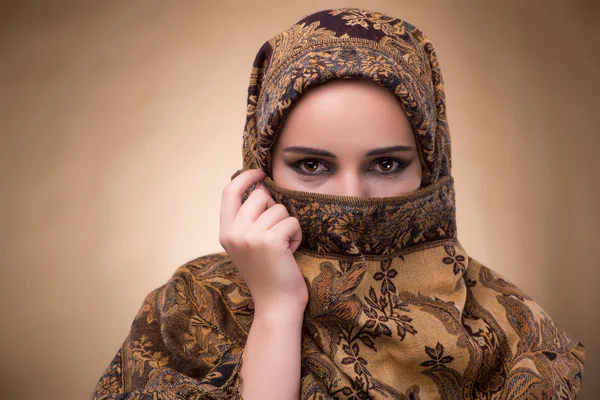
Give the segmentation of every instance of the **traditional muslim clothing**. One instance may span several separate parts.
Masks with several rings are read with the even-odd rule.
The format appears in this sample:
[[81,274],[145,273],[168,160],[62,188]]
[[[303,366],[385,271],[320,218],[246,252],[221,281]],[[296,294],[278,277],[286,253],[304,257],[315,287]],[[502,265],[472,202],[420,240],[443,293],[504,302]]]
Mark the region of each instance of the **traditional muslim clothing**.
[[[334,79],[369,79],[394,93],[412,125],[423,170],[422,188],[408,195],[384,198],[361,198],[301,192],[280,188],[269,177],[264,183],[277,203],[282,203],[301,225],[304,240],[294,255],[307,284],[309,296],[302,329],[301,399],[454,399],[575,398],[581,384],[584,355],[583,345],[560,329],[539,306],[502,276],[470,258],[457,239],[453,180],[450,174],[450,142],[442,77],[433,45],[418,29],[404,21],[358,8],[321,11],[305,18],[265,43],[256,57],[250,81],[243,151],[244,169],[259,168],[271,175],[271,151],[288,112],[307,89]],[[226,253],[199,257],[179,268],[168,283],[148,295],[125,342],[95,388],[93,399],[239,399],[241,357],[255,310],[248,289]]]

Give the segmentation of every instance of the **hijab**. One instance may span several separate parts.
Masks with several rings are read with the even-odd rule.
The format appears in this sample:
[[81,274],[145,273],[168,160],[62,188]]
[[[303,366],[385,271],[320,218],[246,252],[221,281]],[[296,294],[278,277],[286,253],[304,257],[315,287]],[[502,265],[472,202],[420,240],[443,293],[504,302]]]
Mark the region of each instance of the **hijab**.
[[[294,255],[310,292],[302,330],[301,399],[366,399],[575,398],[581,385],[584,356],[584,346],[559,328],[535,302],[502,276],[469,257],[457,239],[453,180],[451,176],[450,142],[442,75],[433,45],[417,28],[399,19],[361,9],[345,8],[318,12],[304,18],[263,45],[255,58],[249,85],[243,151],[243,169],[259,168],[271,176],[271,151],[287,115],[305,91],[334,79],[367,79],[382,85],[396,95],[413,129],[423,173],[422,188],[408,195],[384,198],[364,198],[308,193],[281,188],[268,177],[264,183],[274,199],[300,221],[304,240]],[[239,398],[241,355],[252,320],[253,305],[250,293],[226,253],[200,257],[181,266],[168,283],[148,295],[125,342],[96,386],[93,399],[153,399],[214,399]]]

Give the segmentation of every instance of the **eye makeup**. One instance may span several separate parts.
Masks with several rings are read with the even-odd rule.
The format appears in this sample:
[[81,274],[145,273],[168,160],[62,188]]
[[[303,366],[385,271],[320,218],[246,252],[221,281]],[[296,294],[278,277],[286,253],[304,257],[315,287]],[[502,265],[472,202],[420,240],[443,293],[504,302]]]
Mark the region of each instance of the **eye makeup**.
[[411,164],[412,160],[406,160],[398,157],[389,156],[385,157],[379,157],[375,159],[368,162],[367,167],[367,173],[378,175],[391,176],[396,175],[402,172]]
[[[285,164],[295,172],[301,175],[309,177],[315,177],[332,175],[337,171],[338,167],[334,162],[319,158],[313,157],[305,157],[298,159],[288,159],[284,160]],[[384,157],[378,157],[372,160],[367,161],[364,167],[364,173],[369,175],[378,176],[394,176],[401,173],[411,164],[412,160],[407,160],[399,157],[388,156]]]
[[299,174],[307,176],[312,176],[327,175],[331,174],[334,170],[334,166],[322,159],[308,157],[297,160],[285,160],[286,165],[292,169]]

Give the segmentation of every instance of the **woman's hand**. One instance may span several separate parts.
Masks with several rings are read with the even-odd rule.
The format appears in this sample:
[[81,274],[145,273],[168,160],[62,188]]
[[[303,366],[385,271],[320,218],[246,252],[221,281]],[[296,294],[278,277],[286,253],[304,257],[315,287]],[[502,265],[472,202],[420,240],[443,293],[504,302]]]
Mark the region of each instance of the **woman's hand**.
[[[251,293],[255,306],[255,316],[263,313],[279,315],[303,313],[308,299],[307,288],[293,254],[300,244],[302,236],[298,220],[290,215],[283,205],[275,203],[269,193],[260,182],[265,178],[265,173],[260,170],[250,170],[244,172],[231,181],[223,192],[220,220],[220,242],[241,274]],[[259,184],[242,205],[241,199],[243,193],[255,183]]]
[[[304,309],[309,298],[307,288],[293,254],[301,242],[301,231],[298,219],[290,217],[284,205],[276,204],[266,189],[260,183],[266,176],[261,170],[249,170],[237,176],[223,191],[220,221],[220,242],[241,274],[251,293],[255,307],[254,317],[244,349],[241,371],[242,383],[240,391],[246,400],[275,398],[285,400],[299,399],[301,354],[301,331]],[[256,188],[242,205],[241,197],[254,183],[258,183]]]

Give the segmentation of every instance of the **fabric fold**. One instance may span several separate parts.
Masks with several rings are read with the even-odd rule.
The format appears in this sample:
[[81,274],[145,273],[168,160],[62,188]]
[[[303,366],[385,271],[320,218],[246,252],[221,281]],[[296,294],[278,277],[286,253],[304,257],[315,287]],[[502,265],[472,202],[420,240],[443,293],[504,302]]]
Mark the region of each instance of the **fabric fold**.
[[284,205],[292,216],[298,218],[303,234],[302,245],[299,251],[337,259],[344,258],[379,259],[399,255],[422,248],[453,242],[456,238],[455,203],[452,177],[445,177],[427,188],[402,196],[382,198],[364,198],[329,195],[295,191],[281,188],[268,177],[263,184],[269,190],[276,202]]
[[[249,84],[243,150],[243,169],[261,168],[266,174],[265,187],[300,223],[304,240],[294,255],[308,288],[309,299],[303,319],[300,400],[347,399],[456,399],[575,398],[582,384],[585,347],[555,324],[545,311],[510,281],[470,257],[457,238],[453,180],[450,173],[451,157],[443,79],[433,46],[421,31],[404,21],[375,12],[353,8],[341,8],[311,14],[264,44],[256,57]],[[255,310],[249,290],[226,252],[197,258],[178,269],[166,285],[150,293],[133,323],[129,336],[96,387],[93,400],[150,399],[154,400],[239,398],[241,357]],[[305,91],[331,79],[370,79],[395,94],[413,129],[423,172],[422,188],[410,194],[393,198],[369,199],[316,194],[283,189],[271,180],[271,151],[287,114]]]
[[181,266],[167,284],[149,294],[134,321],[129,336],[97,384],[92,398],[98,400],[158,398],[163,399],[230,399],[240,398],[239,389],[241,382],[240,372],[243,348],[253,313],[253,305],[248,291],[225,253],[198,258]]

